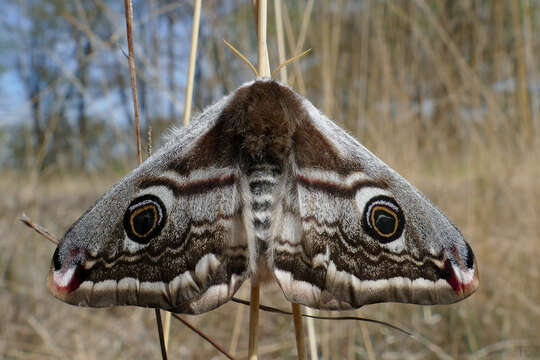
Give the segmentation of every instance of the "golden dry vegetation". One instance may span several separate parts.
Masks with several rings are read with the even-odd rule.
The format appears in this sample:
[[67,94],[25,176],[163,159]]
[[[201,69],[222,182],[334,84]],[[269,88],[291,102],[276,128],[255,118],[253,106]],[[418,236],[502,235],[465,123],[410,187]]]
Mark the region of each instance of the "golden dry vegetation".
[[[310,19],[303,48],[312,47],[314,52],[288,68],[290,83],[402,175],[418,187],[457,224],[474,249],[480,269],[480,288],[474,295],[457,305],[428,307],[400,304],[378,304],[347,313],[387,321],[417,333],[416,339],[378,325],[348,321],[314,321],[319,355],[323,359],[540,359],[540,114],[540,61],[540,5],[531,1],[453,1],[435,2],[418,0],[409,2],[362,1],[360,7],[353,1],[317,2],[310,16],[305,16],[310,0],[288,5],[288,54],[294,53],[304,17]],[[46,292],[45,279],[54,246],[20,224],[17,219],[23,212],[59,236],[105,191],[136,162],[131,156],[119,172],[106,165],[91,172],[64,168],[52,162],[37,173],[34,168],[1,169],[0,186],[4,191],[0,228],[0,357],[8,359],[157,359],[160,355],[153,310],[134,308],[92,309],[75,307],[59,302]],[[229,31],[241,49],[249,49],[253,39],[237,34],[248,33],[251,25],[242,20],[252,13],[248,3],[234,16],[213,18],[212,4],[202,9],[214,22],[208,25],[212,41],[200,44],[200,58],[223,68],[215,77],[201,78],[198,88],[210,88],[221,81],[225,90],[241,84],[232,73],[250,71],[221,45],[221,31]],[[247,355],[248,308],[230,303],[210,313],[188,318],[225,348],[235,347],[239,359]],[[260,351],[262,359],[295,358],[294,331],[291,317],[261,312]],[[169,359],[196,359],[221,358],[215,349],[180,324],[173,321]],[[290,309],[276,286],[263,290],[263,304]],[[277,55],[270,28],[270,52]],[[234,344],[234,328],[240,329],[238,344]],[[237,296],[248,298],[248,290],[243,288]],[[217,75],[232,72],[222,79]]]

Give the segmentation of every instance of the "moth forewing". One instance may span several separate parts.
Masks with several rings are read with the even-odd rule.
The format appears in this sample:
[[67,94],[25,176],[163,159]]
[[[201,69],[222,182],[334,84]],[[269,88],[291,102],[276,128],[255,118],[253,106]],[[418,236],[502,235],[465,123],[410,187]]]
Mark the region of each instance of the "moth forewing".
[[70,303],[89,306],[131,305],[159,307],[179,312],[196,313],[208,311],[229,300],[245,279],[256,274],[271,273],[289,300],[320,309],[349,309],[371,303],[391,301],[424,304],[451,303],[469,296],[478,286],[477,265],[470,247],[450,220],[415,188],[290,88],[273,80],[258,80],[244,85],[206,110],[187,126],[177,131],[165,147],[116,185],[69,229],[55,252],[48,281],[49,287],[54,295]]

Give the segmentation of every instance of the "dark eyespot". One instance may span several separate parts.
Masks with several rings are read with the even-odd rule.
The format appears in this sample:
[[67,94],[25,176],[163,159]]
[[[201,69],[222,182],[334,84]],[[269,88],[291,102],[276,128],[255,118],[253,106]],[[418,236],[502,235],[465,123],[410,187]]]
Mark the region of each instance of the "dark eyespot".
[[155,204],[150,204],[136,210],[136,211],[132,213],[130,218],[132,231],[139,237],[145,237],[155,228],[158,218],[157,210]]
[[375,229],[383,235],[385,236],[389,236],[394,233],[397,229],[398,222],[397,217],[394,213],[390,213],[385,210],[377,210],[372,212],[373,213],[374,221],[373,221]]
[[134,241],[143,244],[147,244],[149,240],[158,235],[159,235],[165,224],[166,216],[166,210],[161,200],[156,196],[148,194],[135,199],[130,204],[124,216],[124,228],[129,238]]
[[402,210],[395,200],[387,196],[382,195],[371,198],[365,206],[362,221],[363,227],[368,234],[382,243],[388,243],[395,240],[400,237],[403,231],[405,223],[405,219]]

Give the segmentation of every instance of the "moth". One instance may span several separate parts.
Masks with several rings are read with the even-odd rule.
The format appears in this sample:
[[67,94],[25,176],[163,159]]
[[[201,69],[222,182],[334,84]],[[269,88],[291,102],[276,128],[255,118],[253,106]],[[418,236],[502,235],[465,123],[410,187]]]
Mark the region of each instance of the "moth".
[[308,101],[283,84],[269,79],[259,79],[242,86],[202,112],[186,127],[175,130],[167,144],[114,186],[68,229],[54,253],[47,281],[52,295],[71,304],[96,307],[126,305],[161,308],[180,313],[196,314],[209,311],[230,300],[245,280],[251,277],[277,281],[287,300],[314,308],[331,310],[354,309],[370,303],[393,302],[424,304],[449,304],[466,298],[478,288],[478,269],[473,252],[456,226],[413,186],[320,112]]

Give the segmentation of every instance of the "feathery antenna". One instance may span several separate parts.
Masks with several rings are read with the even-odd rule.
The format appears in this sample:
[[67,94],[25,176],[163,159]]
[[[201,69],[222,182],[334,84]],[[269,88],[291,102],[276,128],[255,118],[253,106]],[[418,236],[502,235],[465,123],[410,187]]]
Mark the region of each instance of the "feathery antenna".
[[238,56],[249,66],[257,78],[258,76],[259,78],[259,74],[257,70],[253,64],[238,50],[231,44],[224,39],[223,40],[228,47]]

